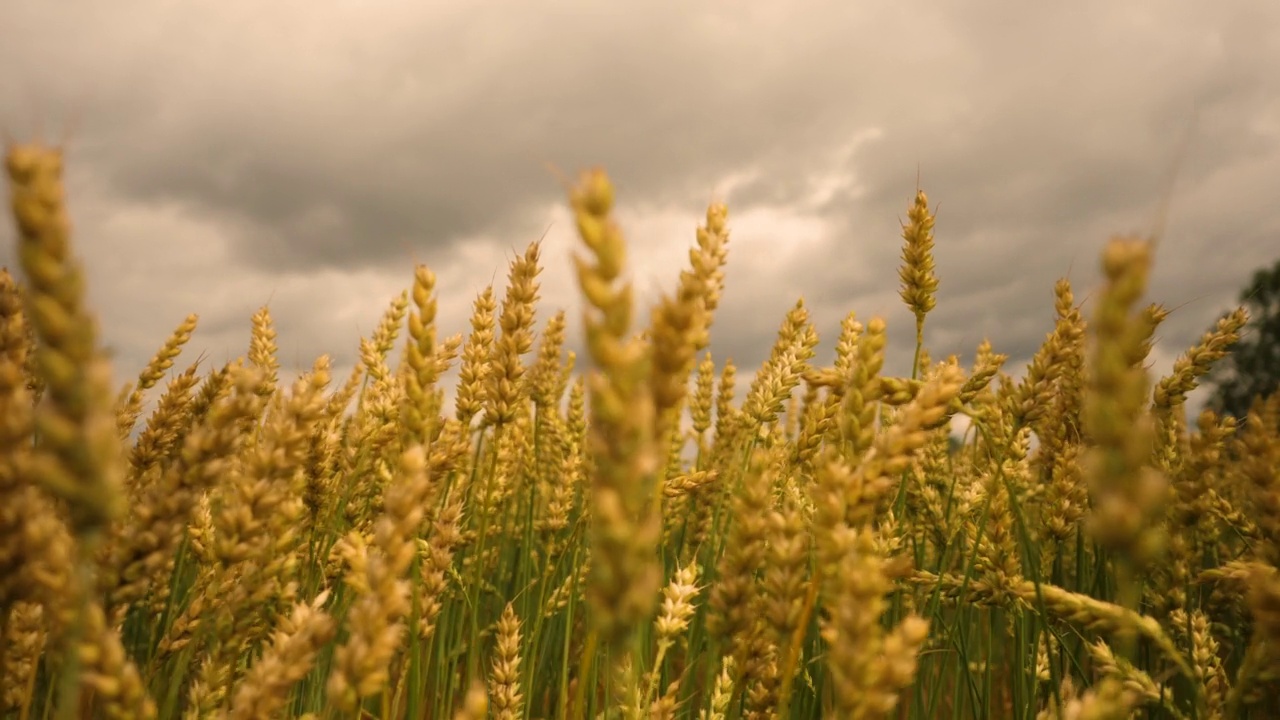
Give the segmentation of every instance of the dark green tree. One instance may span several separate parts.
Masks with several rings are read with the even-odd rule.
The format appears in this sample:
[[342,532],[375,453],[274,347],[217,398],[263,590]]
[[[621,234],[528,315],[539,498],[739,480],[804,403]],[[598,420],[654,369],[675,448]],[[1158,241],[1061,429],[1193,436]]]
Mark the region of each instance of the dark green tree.
[[1233,416],[1243,421],[1255,398],[1268,396],[1280,389],[1280,260],[1274,266],[1257,270],[1251,282],[1240,294],[1240,302],[1248,308],[1250,319],[1231,353],[1216,364],[1205,383],[1213,388],[1213,393],[1207,403],[1209,408],[1220,414]]

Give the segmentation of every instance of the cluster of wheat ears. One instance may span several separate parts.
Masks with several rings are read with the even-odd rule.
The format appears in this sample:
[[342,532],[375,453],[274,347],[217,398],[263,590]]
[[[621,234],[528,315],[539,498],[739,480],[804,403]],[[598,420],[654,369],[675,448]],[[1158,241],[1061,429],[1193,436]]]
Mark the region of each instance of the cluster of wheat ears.
[[[1141,304],[1152,255],[1149,240],[1116,238],[1102,252],[1103,282],[1087,322],[1067,280],[1056,283],[1056,322],[1020,380],[1002,370],[1005,357],[983,342],[969,371],[922,348],[924,320],[936,302],[932,215],[924,192],[914,196],[904,228],[900,294],[915,316],[916,351],[910,378],[883,375],[886,323],[845,316],[830,366],[814,362],[819,336],[802,301],[787,313],[770,356],[736,404],[734,364],[706,353],[728,250],[727,208],[712,204],[675,286],[638,325],[610,179],[588,171],[567,193],[584,251],[576,255],[589,369],[576,374],[563,311],[537,325],[539,244],[514,259],[501,303],[491,287],[476,297],[468,335],[438,339],[433,272],[417,266],[410,289],[394,297],[349,377],[333,379],[327,356],[283,388],[268,308],[254,314],[247,356],[202,374],[198,362],[170,374],[198,319],[186,317],[134,382],[117,393],[84,294],[84,273],[72,253],[58,149],[12,145],[6,159],[22,280],[0,272],[0,718],[698,718],[1274,718],[1280,665],[1280,396],[1258,400],[1243,423],[1205,411],[1188,427],[1185,396],[1237,339],[1247,319],[1243,308],[1226,315],[1156,383],[1144,363],[1166,308]],[[448,409],[438,380],[456,362],[461,379]],[[951,444],[950,420],[959,413],[972,420],[962,443]],[[147,393],[166,383],[140,429]]]

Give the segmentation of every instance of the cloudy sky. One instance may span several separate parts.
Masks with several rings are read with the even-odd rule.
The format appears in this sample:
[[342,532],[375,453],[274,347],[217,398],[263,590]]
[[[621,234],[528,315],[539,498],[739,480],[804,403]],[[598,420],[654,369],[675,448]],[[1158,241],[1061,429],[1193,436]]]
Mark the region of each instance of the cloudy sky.
[[[67,136],[68,186],[76,239],[121,381],[134,374],[189,311],[202,319],[191,349],[219,363],[244,353],[253,310],[270,303],[285,367],[300,368],[328,352],[344,374],[390,299],[411,282],[413,262],[426,262],[439,274],[441,332],[466,331],[471,300],[488,282],[503,284],[508,260],[544,233],[541,322],[556,308],[579,311],[568,257],[578,246],[552,164],[568,173],[599,164],[614,177],[636,285],[646,301],[672,286],[710,199],[727,200],[732,232],[726,294],[713,331],[713,352],[748,370],[764,358],[787,309],[803,295],[824,338],[823,363],[845,312],[885,316],[891,329],[889,372],[909,370],[914,328],[896,292],[901,223],[919,180],[937,208],[938,303],[925,337],[935,357],[959,352],[967,365],[984,336],[1020,370],[1051,327],[1053,280],[1068,275],[1083,300],[1096,285],[1098,252],[1110,234],[1164,228],[1149,298],[1178,308],[1161,329],[1154,362],[1161,372],[1230,305],[1253,271],[1280,255],[1280,4],[1267,0],[1035,3],[966,1],[600,2],[573,0],[457,2],[323,1],[5,0],[0,6],[0,125],[16,138]],[[12,227],[0,228],[0,263],[14,267]]]

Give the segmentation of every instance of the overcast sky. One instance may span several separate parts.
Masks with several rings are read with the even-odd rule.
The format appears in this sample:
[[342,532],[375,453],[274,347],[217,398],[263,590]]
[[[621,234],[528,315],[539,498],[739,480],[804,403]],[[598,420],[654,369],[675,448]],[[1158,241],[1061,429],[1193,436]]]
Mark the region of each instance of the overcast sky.
[[[1165,220],[1149,298],[1178,308],[1161,329],[1154,359],[1160,373],[1226,309],[1254,270],[1280,257],[1280,4],[1269,0],[1035,3],[970,1],[609,2],[171,1],[1,0],[0,5],[0,124],[18,139],[68,134],[68,188],[77,249],[87,263],[91,295],[122,382],[133,375],[189,311],[202,318],[191,351],[219,364],[245,352],[254,308],[270,303],[285,367],[300,368],[327,352],[344,374],[390,299],[411,282],[414,262],[427,262],[439,276],[441,334],[466,331],[472,298],[489,282],[504,285],[507,261],[544,232],[541,323],[557,308],[568,309],[580,347],[579,303],[568,257],[578,246],[551,163],[570,174],[599,163],[614,177],[634,277],[645,301],[673,285],[710,199],[729,202],[731,234],[727,289],[713,332],[712,353],[749,371],[765,357],[787,309],[803,295],[823,337],[823,364],[846,311],[890,322],[889,372],[908,372],[915,328],[897,293],[900,228],[918,179],[937,209],[938,308],[929,316],[925,341],[936,358],[958,352],[967,366],[985,336],[1019,373],[1052,325],[1054,279],[1069,275],[1081,301],[1097,286],[1098,251],[1113,232],[1150,232]],[[0,264],[15,266],[12,226],[0,229]]]

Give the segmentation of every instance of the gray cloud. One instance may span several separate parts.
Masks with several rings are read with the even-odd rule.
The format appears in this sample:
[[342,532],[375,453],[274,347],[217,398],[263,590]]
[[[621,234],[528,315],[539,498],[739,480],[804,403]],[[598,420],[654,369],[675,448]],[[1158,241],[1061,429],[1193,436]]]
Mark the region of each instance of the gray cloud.
[[[968,360],[983,336],[1021,364],[1036,350],[1052,320],[1052,281],[1068,274],[1082,301],[1097,282],[1097,253],[1112,232],[1150,232],[1165,220],[1150,296],[1178,309],[1161,331],[1160,357],[1172,358],[1211,324],[1255,268],[1273,261],[1280,227],[1273,191],[1280,183],[1280,36],[1280,5],[1249,0],[1212,4],[1181,0],[1148,10],[1094,0],[1076,4],[794,2],[787,5],[538,3],[225,3],[202,5],[130,0],[114,4],[13,0],[0,13],[0,120],[16,134],[79,117],[70,145],[71,200],[96,302],[122,368],[137,368],[189,310],[203,315],[195,344],[217,359],[244,352],[252,310],[269,301],[280,328],[283,357],[302,366],[323,351],[351,364],[358,335],[370,332],[387,301],[411,280],[411,261],[428,262],[441,277],[443,332],[465,331],[472,296],[492,279],[501,287],[511,254],[546,231],[543,318],[558,306],[578,312],[567,256],[575,245],[551,162],[567,173],[601,163],[617,182],[643,301],[672,284],[701,213],[712,196],[728,196],[733,231],[726,297],[713,334],[715,353],[748,368],[763,359],[787,309],[803,294],[829,347],[847,310],[890,319],[890,371],[909,363],[914,329],[896,294],[900,224],[919,178],[938,211],[939,306],[928,322],[927,340],[935,356],[957,353]],[[14,264],[7,242],[0,261]]]

